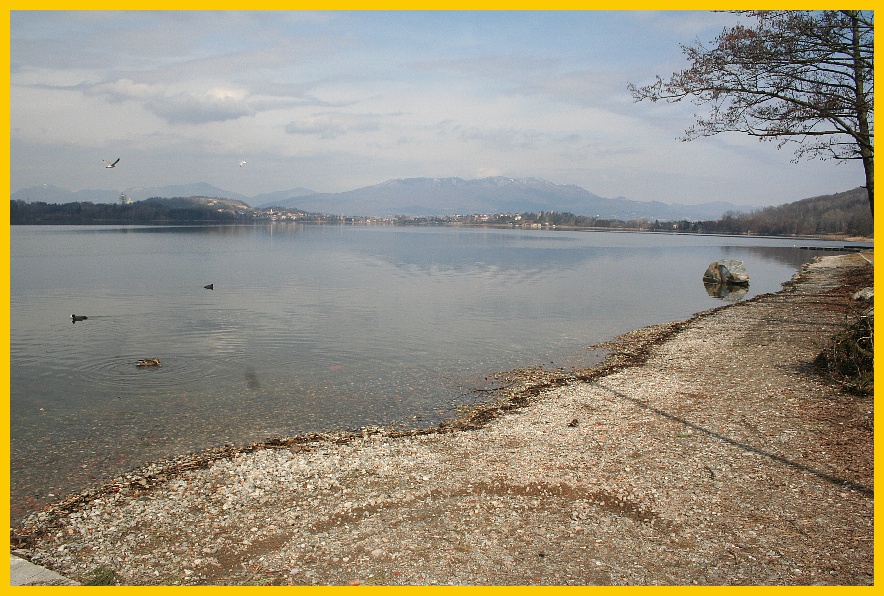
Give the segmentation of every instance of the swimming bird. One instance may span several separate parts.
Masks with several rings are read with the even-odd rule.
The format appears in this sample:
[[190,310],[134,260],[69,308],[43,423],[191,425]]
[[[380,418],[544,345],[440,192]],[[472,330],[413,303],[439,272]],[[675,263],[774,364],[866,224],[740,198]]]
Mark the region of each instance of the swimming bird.
[[246,163],[248,162],[245,161],[240,161],[239,164],[240,168],[241,167]]
[[117,163],[121,160],[118,158],[113,162],[111,163],[106,160],[103,160],[105,164],[108,164],[104,167],[109,168],[115,168]]
[[154,358],[138,360],[136,366],[140,367],[153,366],[162,366],[158,358],[154,357]]
[[72,323],[76,323],[78,321],[83,321],[88,319],[88,317],[86,316],[80,316],[73,314],[71,315],[72,321]]
[[211,290],[215,289],[214,288],[214,284],[212,283],[213,284],[209,284],[203,287],[206,289]]

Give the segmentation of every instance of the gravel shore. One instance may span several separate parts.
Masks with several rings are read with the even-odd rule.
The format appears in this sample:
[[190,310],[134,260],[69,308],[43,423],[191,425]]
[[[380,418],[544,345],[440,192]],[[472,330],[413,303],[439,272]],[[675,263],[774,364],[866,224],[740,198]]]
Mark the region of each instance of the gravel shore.
[[82,583],[93,581],[135,585],[873,585],[873,398],[849,395],[816,373],[810,364],[829,338],[859,310],[850,297],[859,288],[872,285],[872,266],[859,254],[823,257],[802,270],[782,291],[706,312],[688,320],[635,331],[602,346],[611,353],[597,368],[577,371],[523,370],[500,376],[510,386],[492,401],[438,428],[406,432],[375,428],[348,435],[312,435],[263,443],[243,449],[221,448],[147,466],[93,490],[68,497],[27,518],[12,534],[12,552]]

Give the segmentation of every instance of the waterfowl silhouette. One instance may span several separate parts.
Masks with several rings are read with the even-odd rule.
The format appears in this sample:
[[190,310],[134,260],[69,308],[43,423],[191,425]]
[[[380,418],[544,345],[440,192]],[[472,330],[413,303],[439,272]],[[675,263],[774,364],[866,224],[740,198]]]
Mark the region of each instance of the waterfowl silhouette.
[[105,167],[108,168],[115,168],[117,163],[121,160],[118,157],[113,163],[106,161],[108,160],[103,160],[106,165]]
[[88,319],[88,317],[86,316],[80,316],[73,314],[71,315],[72,323],[76,323],[78,321],[83,321]]
[[214,284],[212,283],[213,284],[209,284],[205,286],[204,287],[204,288],[210,290],[214,290]]
[[153,366],[162,366],[158,358],[154,357],[154,358],[138,360],[136,366],[140,367]]

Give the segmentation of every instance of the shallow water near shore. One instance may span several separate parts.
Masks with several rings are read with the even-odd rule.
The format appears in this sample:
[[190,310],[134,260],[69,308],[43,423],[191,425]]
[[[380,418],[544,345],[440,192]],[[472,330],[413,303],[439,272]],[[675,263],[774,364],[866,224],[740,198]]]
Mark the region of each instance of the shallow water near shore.
[[[748,296],[777,291],[803,264],[819,254],[802,246],[843,246],[819,241],[649,234],[437,228],[282,225],[223,227],[15,226],[11,232],[11,494],[13,522],[36,506],[151,461],[226,443],[244,444],[278,436],[379,424],[428,427],[451,415],[456,406],[480,401],[493,373],[536,364],[558,369],[591,365],[597,355],[583,348],[638,327],[680,319],[724,303],[708,294],[700,278],[710,262],[723,258],[744,260],[751,279]],[[161,367],[136,367],[138,359],[159,357]],[[72,323],[71,313],[89,318]]]

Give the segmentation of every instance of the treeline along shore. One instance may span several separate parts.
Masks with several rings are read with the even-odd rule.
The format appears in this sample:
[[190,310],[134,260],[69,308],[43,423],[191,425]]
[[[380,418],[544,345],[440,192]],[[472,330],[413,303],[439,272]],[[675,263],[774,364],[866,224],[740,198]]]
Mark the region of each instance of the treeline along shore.
[[779,206],[760,209],[750,213],[728,212],[721,219],[701,221],[665,221],[640,218],[626,220],[553,211],[439,216],[402,216],[386,218],[309,213],[295,208],[254,208],[241,201],[207,197],[153,198],[135,202],[107,203],[76,202],[57,204],[11,200],[10,221],[12,225],[173,225],[232,224],[252,222],[281,222],[416,225],[460,225],[529,228],[579,229],[758,235],[763,236],[829,236],[869,238],[873,234],[873,221],[864,189],[858,188],[847,192],[807,199]]

